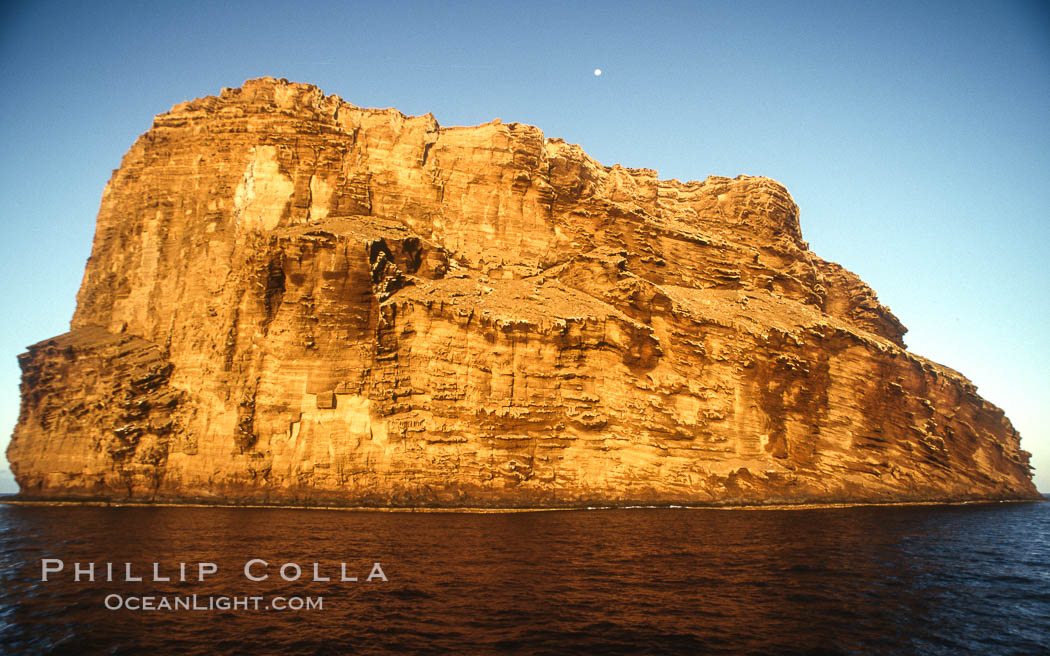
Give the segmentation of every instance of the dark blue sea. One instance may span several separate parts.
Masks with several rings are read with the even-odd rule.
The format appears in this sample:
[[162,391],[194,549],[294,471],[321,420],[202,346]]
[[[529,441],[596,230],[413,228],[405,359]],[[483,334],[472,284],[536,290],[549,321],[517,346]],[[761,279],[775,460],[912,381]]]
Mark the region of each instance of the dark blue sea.
[[0,506],[0,651],[16,654],[843,654],[1050,654],[1050,503],[766,510],[638,509],[487,514],[180,507]]

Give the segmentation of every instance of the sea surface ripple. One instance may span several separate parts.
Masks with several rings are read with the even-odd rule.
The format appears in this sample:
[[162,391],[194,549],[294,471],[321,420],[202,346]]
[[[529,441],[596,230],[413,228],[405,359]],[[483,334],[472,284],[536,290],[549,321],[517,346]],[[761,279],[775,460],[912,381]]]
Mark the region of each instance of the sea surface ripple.
[[[761,510],[645,509],[484,514],[180,507],[0,506],[0,652],[35,654],[281,654],[488,654],[1041,654],[1050,646],[1050,502],[988,505]],[[108,610],[106,598],[183,597],[195,594],[198,599],[241,596],[323,598],[321,609]],[[112,561],[117,581],[73,581],[75,563],[95,563],[97,580]],[[202,581],[177,581],[183,561],[195,579],[197,563],[215,563],[219,571]],[[267,561],[268,580],[254,583],[243,576],[244,564],[255,557]],[[42,559],[62,559],[65,569],[42,582]],[[300,564],[304,578],[289,582],[278,575],[282,563]],[[387,580],[365,581],[378,561]],[[124,562],[144,581],[124,581]],[[153,581],[152,563],[174,581]],[[339,581],[341,562],[358,582]],[[312,581],[314,562],[331,581]]]

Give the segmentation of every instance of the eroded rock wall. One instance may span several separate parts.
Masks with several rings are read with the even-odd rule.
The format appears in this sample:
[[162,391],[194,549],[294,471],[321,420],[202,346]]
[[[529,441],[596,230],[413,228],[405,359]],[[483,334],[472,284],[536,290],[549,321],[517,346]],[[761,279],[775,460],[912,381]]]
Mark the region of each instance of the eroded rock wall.
[[71,333],[35,345],[21,358],[23,407],[8,455],[24,496],[367,505],[547,506],[610,504],[774,503],[1021,498],[1034,497],[1027,455],[1009,421],[960,374],[905,351],[902,324],[855,275],[810,253],[799,228],[798,209],[783,186],[767,178],[709,178],[702,182],[659,181],[654,171],[602,166],[576,147],[524,125],[495,122],[472,128],[441,128],[432,117],[358,108],[313,87],[264,78],[172,109],[135,143],[106,188]]

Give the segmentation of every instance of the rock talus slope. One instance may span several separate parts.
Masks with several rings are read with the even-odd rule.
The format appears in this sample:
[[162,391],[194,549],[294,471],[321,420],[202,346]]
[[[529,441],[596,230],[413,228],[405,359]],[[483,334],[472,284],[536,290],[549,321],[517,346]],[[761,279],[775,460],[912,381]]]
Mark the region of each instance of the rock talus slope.
[[902,324],[854,274],[813,254],[801,237],[796,206],[782,185],[761,177],[710,177],[702,182],[660,181],[652,170],[602,166],[582,150],[521,123],[441,128],[433,117],[359,108],[309,86],[265,78],[172,108],[135,143],[104,190],[96,233],[69,333],[35,344],[22,357],[22,408],[8,454],[24,496],[348,505],[516,507],[647,504],[729,504],[1034,498],[1028,456],[1010,422],[959,373],[905,351]]

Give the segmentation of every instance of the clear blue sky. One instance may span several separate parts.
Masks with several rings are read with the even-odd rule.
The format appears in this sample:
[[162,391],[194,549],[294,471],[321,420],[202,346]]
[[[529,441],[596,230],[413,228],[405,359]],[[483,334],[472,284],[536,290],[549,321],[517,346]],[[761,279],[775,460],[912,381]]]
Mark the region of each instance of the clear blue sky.
[[[134,2],[8,2],[0,5],[0,214],[2,221],[3,328],[0,332],[0,449],[4,449],[18,413],[18,355],[26,345],[68,330],[103,186],[137,136],[173,104],[265,75],[312,83],[359,106],[396,107],[407,114],[433,113],[442,125],[478,124],[496,117],[538,125],[546,134],[575,142],[604,164],[656,168],[664,178],[702,179],[708,175],[765,175],[785,183],[802,209],[802,230],[815,252],[860,274],[911,330],[905,338],[912,350],[960,370],[1011,417],[1035,457],[1039,487],[1050,491],[1050,264],[1050,9],[1046,2],[914,2],[452,3]],[[0,471],[0,492],[13,490],[9,474]]]

